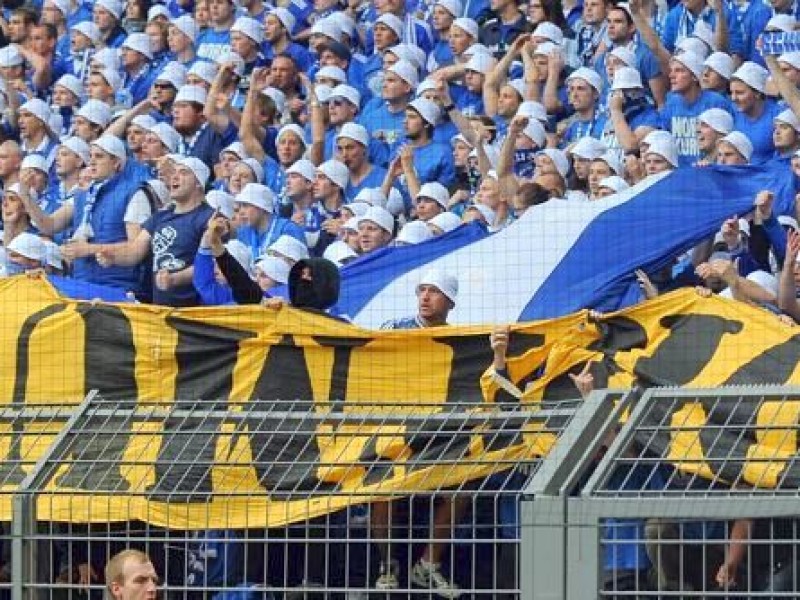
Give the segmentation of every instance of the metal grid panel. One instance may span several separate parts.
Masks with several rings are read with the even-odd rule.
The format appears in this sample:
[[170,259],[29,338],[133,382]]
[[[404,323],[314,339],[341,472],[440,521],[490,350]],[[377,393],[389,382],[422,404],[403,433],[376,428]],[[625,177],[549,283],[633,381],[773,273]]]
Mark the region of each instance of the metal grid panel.
[[[519,404],[491,405],[479,411],[474,404],[404,408],[364,403],[346,411],[339,405],[295,401],[246,404],[238,411],[222,409],[219,402],[123,404],[96,399],[79,410],[17,496],[20,512],[32,511],[23,552],[37,556],[37,570],[21,570],[20,593],[51,598],[102,588],[102,567],[111,555],[125,547],[146,550],[167,585],[167,597],[194,597],[245,586],[254,597],[362,597],[377,590],[382,564],[395,564],[398,593],[433,594],[419,583],[431,574],[416,572],[421,555],[441,564],[439,572],[465,595],[491,597],[518,596],[518,504],[522,488],[541,463],[535,456],[503,451],[519,442],[523,433],[555,440],[569,423],[579,401],[523,409]],[[408,475],[400,486],[388,487],[398,468]],[[495,451],[486,458],[471,453],[476,447]],[[434,477],[426,470],[435,464],[438,469]]]

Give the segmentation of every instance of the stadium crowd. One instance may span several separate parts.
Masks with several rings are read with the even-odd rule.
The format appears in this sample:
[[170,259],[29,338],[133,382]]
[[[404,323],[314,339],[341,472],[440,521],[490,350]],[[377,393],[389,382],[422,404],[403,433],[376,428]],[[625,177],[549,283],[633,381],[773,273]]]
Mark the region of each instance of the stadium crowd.
[[[287,282],[293,265],[322,257],[339,267],[386,246],[422,244],[473,221],[494,232],[513,225],[529,208],[556,199],[585,203],[623,192],[648,177],[691,166],[768,164],[800,174],[800,1],[638,0],[617,3],[600,0],[374,0],[292,0],[275,6],[264,0],[129,0],[15,0],[3,2],[0,59],[0,178],[3,226],[0,265],[5,276],[42,268],[80,297],[147,302],[175,307],[259,303]],[[720,222],[720,232],[658,273],[636,272],[645,298],[687,284],[764,307],[790,326],[800,319],[796,282],[800,282],[798,214],[777,214],[774,192],[766,189],[756,196],[752,213]],[[444,324],[459,288],[450,275],[439,275],[418,288],[422,314],[386,324],[391,329]],[[459,596],[458,587],[440,572],[436,556],[424,556],[411,575],[446,598]],[[397,586],[390,563],[382,565],[378,583],[386,590]],[[583,392],[592,386],[582,373],[575,382]],[[446,499],[447,515],[459,509]],[[422,310],[440,311],[429,321]],[[86,568],[74,577],[89,581]],[[501,332],[492,344],[502,348]]]

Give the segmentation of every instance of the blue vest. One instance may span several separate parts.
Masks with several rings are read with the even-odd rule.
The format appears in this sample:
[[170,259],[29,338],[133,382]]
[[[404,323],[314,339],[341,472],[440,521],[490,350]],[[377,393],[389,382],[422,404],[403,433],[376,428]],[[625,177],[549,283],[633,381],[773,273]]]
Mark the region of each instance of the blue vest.
[[[124,169],[121,174],[116,175],[101,188],[93,205],[89,222],[92,228],[93,236],[90,241],[94,243],[113,243],[127,241],[127,234],[124,219],[129,200],[140,180],[132,181],[129,173]],[[92,256],[75,260],[73,267],[73,278],[97,284],[116,287],[127,290],[137,290],[139,279],[139,266],[102,268]],[[86,206],[90,196],[85,190],[75,194],[73,217],[73,230],[77,229],[81,224]]]

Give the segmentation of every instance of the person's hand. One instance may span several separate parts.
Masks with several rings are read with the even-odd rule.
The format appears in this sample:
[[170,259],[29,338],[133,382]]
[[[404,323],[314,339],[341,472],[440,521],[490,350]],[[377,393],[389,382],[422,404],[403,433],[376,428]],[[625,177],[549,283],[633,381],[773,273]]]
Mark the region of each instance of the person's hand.
[[726,560],[719,568],[716,574],[715,578],[717,585],[723,588],[730,588],[736,586],[736,579],[735,581],[737,566],[727,561]]
[[413,148],[409,144],[405,144],[399,148],[398,154],[403,170],[410,170],[414,168],[414,163]]
[[715,259],[709,263],[712,275],[725,281],[730,286],[734,284],[738,278],[738,260],[735,262],[729,260],[719,259]]
[[89,243],[83,238],[75,238],[61,246],[61,253],[63,258],[69,262],[73,262],[77,259],[86,257],[92,254],[93,249]]
[[529,43],[530,39],[528,36],[523,35],[519,35],[512,43],[509,49],[510,53],[515,56],[519,55],[524,49],[525,45]]
[[300,113],[304,111],[306,105],[305,101],[299,98],[294,98],[287,103],[291,112],[296,113]]
[[334,236],[338,236],[342,226],[341,220],[333,218],[335,219],[327,219],[322,223],[321,228],[328,233]]
[[694,291],[698,294],[697,295],[703,298],[708,298],[712,296],[713,294],[712,290],[706,287],[700,286],[696,286]]
[[97,582],[98,580],[97,574],[91,565],[87,563],[78,564],[77,571],[78,569],[78,579],[77,584],[85,589],[81,590],[81,595],[86,594],[88,595],[88,589],[91,584]]
[[213,106],[216,111],[221,112],[225,110],[230,104],[230,94],[222,92],[214,95],[213,100]]
[[725,220],[721,231],[723,240],[729,248],[734,248],[740,243],[740,236],[739,221],[737,217]]
[[162,291],[168,291],[174,287],[174,275],[169,271],[165,269],[160,269],[156,274],[154,282],[157,288]]
[[770,191],[765,190],[758,192],[754,203],[755,207],[755,214],[761,223],[771,218],[774,201],[774,194]]
[[510,336],[510,327],[506,325],[507,326],[498,326],[490,333],[490,346],[493,351],[495,368],[504,368],[505,364]]
[[585,398],[594,390],[594,377],[590,372],[591,362],[588,361],[583,368],[578,374],[568,373],[569,376],[583,398]]
[[300,82],[302,87],[305,91],[307,96],[310,101],[316,101],[316,95],[313,83],[306,72],[298,72],[298,78]]
[[452,194],[449,201],[448,205],[448,209],[452,208],[462,202],[465,202],[469,200],[470,195],[468,191],[463,189],[459,189]]
[[797,325],[796,321],[788,315],[782,313],[777,315],[776,314],[777,319],[784,325],[788,327],[796,327]]
[[646,299],[652,299],[658,296],[659,292],[646,273],[642,269],[637,269],[635,272],[636,279],[639,284]]
[[615,112],[622,112],[624,105],[624,94],[618,90],[611,93],[609,97],[608,105],[610,111]]
[[786,256],[784,262],[784,268],[792,269],[800,253],[800,234],[792,230],[790,230],[787,237],[787,243]]
[[389,168],[389,173],[393,179],[400,177],[403,173],[403,168],[402,161],[399,155],[391,161]]
[[548,55],[548,77],[558,77],[564,68],[565,64],[565,59],[563,53],[557,49],[551,51]]
[[110,249],[101,247],[98,251],[95,252],[95,259],[100,266],[104,268],[108,268],[114,265],[114,258],[113,253]]
[[447,81],[443,79],[436,80],[436,89],[437,95],[439,99],[443,106],[449,106],[453,104],[449,89],[449,86]]
[[629,7],[631,12],[633,16],[637,16],[641,14],[643,10],[643,4],[642,0],[629,0]]
[[268,308],[275,309],[280,309],[287,304],[284,299],[279,297],[271,297],[267,298],[263,301],[263,305]]
[[263,67],[253,69],[251,76],[251,90],[255,90],[255,92],[259,92],[266,87],[268,87],[270,78],[270,69]]
[[527,126],[529,122],[529,118],[523,115],[515,115],[512,119],[508,126],[509,132],[515,136],[523,132]]

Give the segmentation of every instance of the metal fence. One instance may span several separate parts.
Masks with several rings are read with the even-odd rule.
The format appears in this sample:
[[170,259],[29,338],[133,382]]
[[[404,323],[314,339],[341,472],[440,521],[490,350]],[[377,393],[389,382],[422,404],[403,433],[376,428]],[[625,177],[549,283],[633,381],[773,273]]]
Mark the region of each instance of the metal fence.
[[523,489],[542,461],[513,451],[523,435],[556,441],[573,419],[604,410],[606,396],[598,393],[590,402],[570,401],[527,407],[518,404],[485,406],[448,404],[408,409],[363,403],[351,408],[308,402],[252,402],[233,409],[220,402],[110,403],[91,393],[78,407],[10,406],[0,410],[0,449],[6,456],[0,475],[3,528],[1,596],[13,598],[100,598],[103,591],[103,568],[109,557],[125,547],[147,551],[164,583],[162,596],[169,598],[365,598],[377,594],[435,597],[519,597],[519,503]]
[[799,546],[800,500],[796,478],[797,439],[800,389],[779,387],[702,390],[656,389],[628,394],[613,412],[573,421],[527,487],[522,505],[522,589],[524,598],[542,599],[629,598],[796,598],[800,595]]

